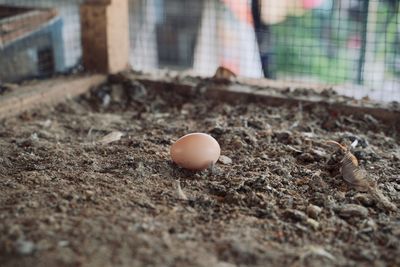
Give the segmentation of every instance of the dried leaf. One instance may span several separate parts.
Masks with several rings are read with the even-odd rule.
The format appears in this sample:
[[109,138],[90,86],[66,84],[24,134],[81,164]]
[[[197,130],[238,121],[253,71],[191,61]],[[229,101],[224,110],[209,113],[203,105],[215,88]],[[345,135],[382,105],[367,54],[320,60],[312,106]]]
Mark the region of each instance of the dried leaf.
[[359,190],[367,191],[369,184],[367,180],[365,171],[361,170],[359,166],[357,158],[351,153],[347,147],[342,145],[337,142],[333,141],[328,141],[328,143],[333,144],[337,146],[344,152],[344,156],[341,162],[342,164],[341,169],[341,173],[344,180],[355,187]]
[[99,139],[98,142],[103,145],[109,144],[109,143],[120,140],[121,138],[124,134],[122,132],[116,131],[114,131],[110,133]]
[[328,141],[328,143],[333,144],[339,147],[345,154],[342,160],[341,173],[344,180],[353,186],[360,191],[365,191],[369,193],[373,198],[387,210],[396,211],[397,207],[378,189],[376,184],[372,183],[367,180],[367,174],[364,170],[360,169],[357,158],[351,153],[347,147],[340,144],[334,141]]
[[40,125],[44,128],[50,128],[50,127],[52,123],[53,122],[49,119],[45,120],[47,121],[39,122],[39,126]]
[[216,72],[213,77],[214,80],[231,80],[235,79],[237,75],[231,70],[225,67],[221,66],[217,68]]
[[369,185],[369,184],[366,178],[366,173],[365,171],[360,169],[358,164],[358,160],[357,159],[351,152],[347,151],[342,161],[341,173],[345,181],[354,186],[358,189],[362,191],[366,191],[368,189]]

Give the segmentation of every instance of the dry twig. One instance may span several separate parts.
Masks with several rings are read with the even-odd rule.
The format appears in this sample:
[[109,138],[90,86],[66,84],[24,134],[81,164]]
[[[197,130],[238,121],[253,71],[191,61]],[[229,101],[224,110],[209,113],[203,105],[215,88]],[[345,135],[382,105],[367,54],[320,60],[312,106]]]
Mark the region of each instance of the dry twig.
[[188,199],[184,192],[183,191],[180,185],[180,183],[177,179],[175,182],[176,183],[174,183],[177,195],[178,198],[182,200],[186,200]]

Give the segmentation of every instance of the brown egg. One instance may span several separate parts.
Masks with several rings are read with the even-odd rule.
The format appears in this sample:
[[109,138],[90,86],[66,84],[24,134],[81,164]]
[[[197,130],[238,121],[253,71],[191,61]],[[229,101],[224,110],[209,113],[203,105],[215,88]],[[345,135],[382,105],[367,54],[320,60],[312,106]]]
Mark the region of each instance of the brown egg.
[[211,163],[216,163],[220,155],[221,150],[219,145],[217,141],[211,136],[207,134],[201,133],[192,133],[184,136],[179,139],[171,146],[170,153],[173,161],[178,165],[184,168],[192,170],[203,170],[207,168]]

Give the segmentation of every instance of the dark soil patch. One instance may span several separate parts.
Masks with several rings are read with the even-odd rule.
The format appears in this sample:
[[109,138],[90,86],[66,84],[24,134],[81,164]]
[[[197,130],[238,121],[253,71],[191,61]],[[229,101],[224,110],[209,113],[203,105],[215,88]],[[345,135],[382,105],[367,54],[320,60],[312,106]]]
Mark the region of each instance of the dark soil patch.
[[[400,150],[398,133],[389,125],[384,125],[369,116],[342,116],[330,113],[323,107],[270,107],[260,104],[245,103],[235,106],[203,98],[200,93],[191,97],[184,97],[173,92],[157,93],[134,82],[123,85],[106,85],[79,99],[62,104],[52,109],[43,108],[0,123],[0,266],[304,266],[400,266],[400,211],[388,211],[366,193],[358,192],[343,181],[339,174],[339,157],[325,141],[333,140],[348,144],[359,138],[359,144],[353,151],[371,179],[377,182],[382,193],[400,208]],[[178,168],[170,161],[169,148],[174,140],[189,132],[206,132],[214,136],[221,145],[222,154],[232,159],[232,164],[217,163],[215,170],[195,173]],[[113,131],[122,131],[125,135],[118,141],[103,146],[93,142]],[[177,179],[188,199],[183,201],[176,187]]]

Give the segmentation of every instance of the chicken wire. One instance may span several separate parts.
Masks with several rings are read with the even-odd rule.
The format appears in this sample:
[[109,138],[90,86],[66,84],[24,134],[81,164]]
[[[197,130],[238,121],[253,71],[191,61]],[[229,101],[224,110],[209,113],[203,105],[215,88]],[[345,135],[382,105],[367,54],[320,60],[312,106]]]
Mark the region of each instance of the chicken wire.
[[[388,101],[395,100],[400,101],[400,22],[399,0],[196,0],[129,0],[130,48],[130,62],[133,69],[143,71],[152,71],[163,69],[183,71],[197,75],[212,76],[217,67],[222,65],[229,68],[241,76],[340,85],[336,88],[343,93],[359,97],[367,95],[374,99]],[[68,72],[80,70],[81,55],[79,13],[79,5],[84,1],[78,0],[0,0],[0,5],[56,8],[58,15],[47,23],[42,23],[40,27],[48,36],[35,41],[44,43],[53,49],[53,54],[44,49],[29,49],[30,44],[40,46],[25,36],[14,41],[14,50],[25,49],[25,53],[36,61],[43,61],[32,76],[47,75],[58,72]],[[22,68],[21,55],[10,60],[4,56],[7,48],[4,44],[0,47],[0,74],[5,71],[4,60],[9,68],[14,62],[14,68]]]
[[79,6],[83,1],[77,0],[0,0],[0,80],[13,82],[29,78],[47,77],[56,73],[64,73],[74,71],[78,68],[81,56],[80,33]]

